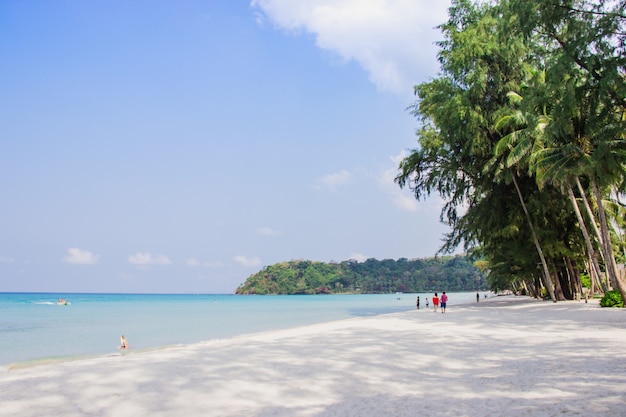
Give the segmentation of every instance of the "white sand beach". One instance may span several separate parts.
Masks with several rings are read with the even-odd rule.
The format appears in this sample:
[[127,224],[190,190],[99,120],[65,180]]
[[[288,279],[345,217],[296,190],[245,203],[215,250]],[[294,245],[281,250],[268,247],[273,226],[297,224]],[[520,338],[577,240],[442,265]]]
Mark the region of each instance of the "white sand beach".
[[524,297],[505,296],[493,298],[476,304],[450,307],[445,314],[424,310],[353,319],[159,350],[30,367],[0,373],[0,417],[76,416],[244,416],[248,417],[395,416],[626,416],[626,310],[600,308],[597,302],[543,302]]

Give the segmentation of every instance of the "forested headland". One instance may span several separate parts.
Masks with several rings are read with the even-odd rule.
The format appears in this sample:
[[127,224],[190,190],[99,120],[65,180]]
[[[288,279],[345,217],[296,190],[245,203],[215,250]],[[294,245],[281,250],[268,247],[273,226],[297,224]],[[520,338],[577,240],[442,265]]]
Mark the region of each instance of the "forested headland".
[[606,1],[584,0],[500,0],[492,1],[452,0],[448,20],[440,25],[443,40],[438,43],[440,68],[438,77],[413,87],[417,99],[409,108],[418,121],[417,146],[401,161],[396,181],[400,187],[411,190],[418,201],[436,193],[445,201],[440,217],[451,229],[440,252],[445,253],[462,245],[467,253],[481,261],[491,289],[510,289],[553,300],[575,299],[586,294],[580,277],[589,276],[590,293],[612,293],[626,299],[626,282],[623,269],[626,239],[626,63],[626,0]]
[[474,266],[466,256],[457,255],[419,259],[377,260],[372,258],[362,262],[351,260],[335,263],[328,263],[305,260],[297,260],[271,265],[252,275],[236,290],[236,294],[313,294],[358,293],[366,294],[404,292],[459,291],[487,290],[487,284],[483,273]]

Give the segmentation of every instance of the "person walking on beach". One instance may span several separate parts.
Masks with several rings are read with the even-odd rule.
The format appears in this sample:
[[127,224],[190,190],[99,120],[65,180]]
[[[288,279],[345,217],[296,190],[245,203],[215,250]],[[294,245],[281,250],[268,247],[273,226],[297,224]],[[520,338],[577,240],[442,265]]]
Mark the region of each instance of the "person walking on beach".
[[123,334],[120,338],[120,343],[119,349],[127,349],[129,346],[128,342],[124,335]]
[[416,305],[416,309],[420,310],[419,309],[420,307],[420,298],[421,297],[417,296]]
[[440,304],[441,306],[442,314],[445,313],[448,297],[445,292],[442,293],[441,300]]
[[479,302],[480,298],[479,292],[477,292],[476,297],[477,302]]
[[439,302],[439,298],[437,293],[435,293],[432,299],[434,308],[434,312],[437,312]]

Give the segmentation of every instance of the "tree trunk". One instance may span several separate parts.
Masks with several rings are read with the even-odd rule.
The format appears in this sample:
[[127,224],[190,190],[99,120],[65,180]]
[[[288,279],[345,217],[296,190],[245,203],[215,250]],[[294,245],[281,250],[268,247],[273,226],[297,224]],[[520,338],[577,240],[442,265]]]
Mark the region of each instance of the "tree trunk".
[[579,208],[571,186],[568,182],[566,185],[569,198],[574,210],[587,247],[588,254],[591,260],[594,271],[598,277],[602,276],[600,267],[589,235],[583,218]]
[[579,177],[576,177],[576,183],[589,219],[590,223],[601,246],[601,250],[600,253],[605,264],[607,264],[606,253],[604,243],[604,239],[600,230],[597,224],[596,217],[591,209],[589,202],[586,196],[586,193],[580,182]]
[[596,279],[597,279],[596,275],[593,270],[593,268],[591,262],[591,258],[589,257],[588,267],[588,271],[590,280],[590,285],[589,292],[586,297],[586,299],[590,297],[593,297],[595,293],[596,283],[597,283]]
[[621,295],[623,300],[626,300],[626,285],[617,273],[617,268],[613,251],[605,212],[603,207],[602,198],[600,191],[596,182],[592,179],[591,183],[598,207],[598,214],[600,221],[600,225],[606,252],[607,269],[609,273],[609,278],[612,284],[617,288]]
[[[589,269],[592,287],[592,291],[591,292],[594,296],[598,290],[596,289],[601,289],[603,293],[606,293],[609,289],[606,281],[604,276],[597,273],[591,266],[590,269]],[[589,257],[589,261],[590,265],[591,265],[593,261],[591,257]]]
[[580,273],[576,267],[575,268],[570,257],[566,255],[565,261],[570,279],[571,286],[573,294],[573,299],[579,301],[582,296],[582,285],[580,277]]
[[553,259],[551,259],[551,270],[555,271],[554,281],[555,289],[555,296],[558,301],[563,301],[568,300],[563,289],[562,275],[559,269],[555,264]]
[[544,273],[543,276],[544,280],[544,284],[549,294],[552,301],[555,302],[557,301],[555,295],[553,286],[550,278],[551,276],[542,250],[540,245],[529,213],[526,206],[520,189],[516,177],[516,173],[512,172],[513,181],[519,198],[524,212],[525,214],[531,231],[532,237],[542,264]]
[[566,300],[573,300],[574,298],[575,290],[573,286],[572,279],[571,275],[566,262],[565,258],[563,258],[562,261],[563,264],[561,268],[559,268],[559,276],[561,283],[561,290]]
[[[620,242],[622,247],[623,255],[625,258],[626,256],[626,245],[624,245],[624,229],[621,225],[617,224],[616,230],[619,235]],[[621,201],[620,197],[620,193],[616,186],[613,190],[615,194],[615,200],[618,204],[619,205],[623,207],[625,206]]]

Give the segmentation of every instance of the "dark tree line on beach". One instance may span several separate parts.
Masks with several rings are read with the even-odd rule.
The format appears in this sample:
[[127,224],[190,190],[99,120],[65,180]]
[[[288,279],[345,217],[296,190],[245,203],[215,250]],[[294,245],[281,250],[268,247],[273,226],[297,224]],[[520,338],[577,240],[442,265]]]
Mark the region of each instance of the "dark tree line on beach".
[[236,290],[236,294],[286,294],[375,293],[450,291],[471,291],[488,289],[484,274],[465,256],[458,255],[424,259],[415,259],[383,260],[369,259],[364,262],[359,262],[352,260],[335,263],[316,262],[307,260],[299,260],[280,263],[265,267],[257,273],[252,275]]
[[445,200],[440,219],[452,228],[439,252],[446,253],[462,245],[486,274],[490,288],[521,290],[556,301],[576,298],[582,294],[581,274],[589,275],[592,292],[616,291],[626,300],[626,281],[621,267],[624,263],[626,210],[622,200],[626,186],[626,0],[515,0],[485,1],[453,0],[448,21],[440,26],[444,36],[439,45],[440,76],[414,87],[417,99],[409,108],[420,123],[417,135],[419,145],[400,164],[396,181],[401,187],[411,189],[418,200],[436,192]]

